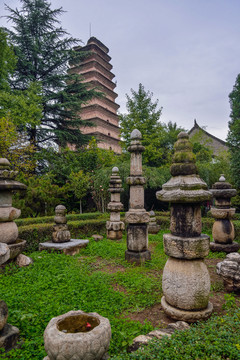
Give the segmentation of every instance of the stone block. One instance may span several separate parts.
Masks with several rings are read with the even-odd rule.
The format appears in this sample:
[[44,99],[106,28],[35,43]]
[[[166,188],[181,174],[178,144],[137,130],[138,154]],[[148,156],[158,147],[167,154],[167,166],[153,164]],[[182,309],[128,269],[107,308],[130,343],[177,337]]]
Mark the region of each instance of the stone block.
[[129,251],[140,252],[147,250],[148,246],[148,231],[147,224],[128,224],[127,231],[127,247]]
[[232,222],[230,220],[226,219],[221,219],[223,220],[216,220],[213,225],[212,231],[212,235],[214,240],[216,243],[225,244],[232,243],[234,239],[235,235],[234,227]]
[[31,265],[29,264],[33,264],[33,262],[32,258],[29,257],[23,254],[19,254],[16,259],[16,264],[20,267],[25,267]]
[[6,324],[2,330],[0,332],[0,348],[4,348],[6,352],[9,351],[16,346],[17,342],[19,338],[19,329],[9,324]]
[[201,209],[200,205],[198,206],[191,204],[175,204],[175,206],[171,207],[170,230],[172,234],[176,235],[180,235],[184,234],[185,237],[189,237],[200,236],[202,228],[201,215]]
[[17,241],[16,242],[12,244],[8,244],[8,245],[10,252],[10,258],[11,260],[17,257],[24,249],[26,244],[26,240],[17,239]]
[[8,245],[3,243],[0,243],[0,265],[4,264],[10,257],[10,250]]
[[235,242],[227,244],[223,244],[212,242],[210,242],[210,247],[211,251],[216,252],[221,252],[230,253],[237,252],[240,248],[240,244]]
[[134,339],[132,344],[129,346],[127,350],[129,353],[134,352],[140,348],[141,346],[146,345],[152,340],[152,337],[147,335],[139,335]]
[[103,236],[101,235],[95,234],[93,235],[92,236],[93,240],[97,242],[103,240]]
[[143,209],[140,211],[136,211],[132,210],[128,211],[125,215],[125,222],[131,224],[141,224],[148,223],[150,219],[150,214]]
[[21,214],[21,210],[11,207],[0,207],[0,222],[5,222],[12,221],[18,218]]
[[142,264],[143,262],[151,260],[151,254],[149,250],[148,250],[141,252],[135,252],[127,250],[125,252],[125,260],[129,261],[127,262],[136,263],[138,265]]
[[231,253],[233,254],[228,254],[226,258],[221,262],[220,261],[217,265],[217,272],[223,279],[226,290],[230,292],[239,292],[240,290],[240,254],[238,253]]
[[196,259],[203,258],[208,255],[209,251],[209,245],[210,239],[208,235],[201,234],[201,236],[190,238],[186,237],[175,236],[171,234],[164,234],[163,236],[164,246],[164,250],[167,255],[175,258],[184,259]]

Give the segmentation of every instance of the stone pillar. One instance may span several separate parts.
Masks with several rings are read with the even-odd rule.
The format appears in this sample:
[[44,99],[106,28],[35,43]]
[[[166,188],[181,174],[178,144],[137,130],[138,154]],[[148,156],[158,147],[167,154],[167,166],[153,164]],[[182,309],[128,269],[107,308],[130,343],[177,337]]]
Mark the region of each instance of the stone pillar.
[[12,207],[12,201],[13,191],[18,190],[23,190],[27,188],[25,185],[15,180],[16,174],[17,176],[17,171],[10,170],[10,164],[8,160],[4,158],[0,158],[0,243],[4,243],[7,244],[10,250],[10,259],[12,259],[18,255],[23,249],[26,243],[26,241],[18,239],[18,228],[14,220],[18,218],[21,214],[21,210]]
[[171,173],[172,177],[167,183],[162,186],[162,190],[156,193],[158,200],[170,202],[171,206],[170,234],[164,234],[163,239],[165,252],[169,257],[164,267],[162,283],[163,291],[163,296],[161,302],[164,312],[173,319],[191,322],[207,318],[211,315],[213,307],[209,301],[210,281],[208,270],[203,260],[208,254],[209,250],[209,236],[201,234],[201,210],[200,206],[202,202],[211,199],[211,193],[208,189],[206,183],[198,176],[191,144],[187,133],[182,132],[178,135],[178,139],[174,146],[175,151],[171,168]]
[[128,148],[128,150],[131,154],[130,169],[130,175],[127,179],[127,182],[130,186],[130,191],[129,210],[125,216],[125,220],[128,225],[127,228],[127,250],[125,253],[125,259],[130,262],[140,263],[151,259],[151,254],[148,248],[148,231],[149,213],[144,208],[144,189],[145,179],[142,175],[142,153],[145,149],[141,142],[142,135],[139,130],[136,129],[131,132],[131,144]]
[[160,224],[159,226],[156,222],[155,212],[152,210],[149,212],[150,216],[150,220],[148,228],[148,232],[151,234],[156,234],[158,233],[160,229]]
[[212,187],[211,191],[215,200],[215,207],[211,207],[211,213],[215,220],[213,225],[212,234],[214,241],[210,243],[210,249],[213,251],[223,251],[227,253],[236,252],[240,249],[240,244],[233,242],[235,235],[234,226],[231,220],[232,217],[235,213],[235,208],[231,208],[231,197],[236,196],[237,192],[229,183],[225,181],[224,175],[221,175],[219,181],[215,183]]
[[106,222],[107,235],[107,239],[118,240],[122,239],[122,233],[125,227],[124,222],[120,221],[120,211],[123,210],[123,205],[120,200],[120,194],[123,190],[122,187],[122,183],[121,179],[119,175],[119,170],[116,166],[112,170],[112,174],[110,178],[109,192],[111,193],[111,200],[109,204],[108,205],[108,210],[110,210],[110,221]]
[[70,231],[68,230],[66,214],[66,207],[62,205],[58,205],[55,209],[55,216],[54,218],[55,224],[53,227],[52,239],[54,243],[60,243],[69,242],[71,239]]

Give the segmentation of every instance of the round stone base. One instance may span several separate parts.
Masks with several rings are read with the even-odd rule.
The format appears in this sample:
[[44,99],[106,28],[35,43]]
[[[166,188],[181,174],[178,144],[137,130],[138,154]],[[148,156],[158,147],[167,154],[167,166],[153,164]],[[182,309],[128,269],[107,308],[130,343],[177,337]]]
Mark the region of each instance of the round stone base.
[[11,244],[8,244],[8,245],[10,252],[10,260],[15,259],[24,249],[26,244],[26,240],[17,239],[15,243]]
[[240,244],[235,242],[228,244],[223,244],[212,242],[210,242],[210,247],[211,251],[216,252],[223,252],[227,253],[238,252],[238,251],[240,248]]
[[140,264],[146,261],[151,260],[151,252],[148,250],[141,252],[135,252],[127,250],[125,252],[125,260],[132,263]]
[[205,320],[209,318],[210,317],[213,310],[213,306],[209,301],[207,308],[202,310],[194,311],[188,311],[175,308],[168,304],[165,299],[164,295],[161,300],[161,304],[163,309],[167,316],[171,317],[172,319],[184,321],[192,323],[197,321],[200,320]]

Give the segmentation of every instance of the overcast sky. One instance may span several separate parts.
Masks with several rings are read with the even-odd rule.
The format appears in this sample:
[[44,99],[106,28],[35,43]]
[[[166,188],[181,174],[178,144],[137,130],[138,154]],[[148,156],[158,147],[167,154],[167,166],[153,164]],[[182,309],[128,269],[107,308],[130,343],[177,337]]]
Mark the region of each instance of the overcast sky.
[[[232,89],[240,69],[240,0],[88,0],[51,0],[52,8],[62,7],[66,12],[61,18],[63,27],[73,36],[81,39],[85,44],[90,36],[90,22],[91,24],[91,35],[96,37],[108,47],[117,86],[115,90],[118,94],[117,102],[120,106],[120,112],[126,112],[126,93],[130,94],[130,89],[138,90],[139,82],[143,84],[146,90],[150,90],[163,108],[161,120],[165,122],[172,121],[188,130],[192,127],[195,118],[200,126],[206,126],[206,130],[225,141],[227,134],[230,109],[228,96]],[[12,0],[0,0],[0,14],[5,16],[4,3],[14,8],[20,6],[20,1]],[[0,25],[5,25],[5,20],[0,18]]]

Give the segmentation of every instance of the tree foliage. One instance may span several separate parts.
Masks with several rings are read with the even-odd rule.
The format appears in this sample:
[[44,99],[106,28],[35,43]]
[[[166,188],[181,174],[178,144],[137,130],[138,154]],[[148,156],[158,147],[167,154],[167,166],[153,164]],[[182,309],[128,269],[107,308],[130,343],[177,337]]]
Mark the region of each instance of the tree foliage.
[[153,93],[145,90],[144,86],[140,82],[138,91],[131,89],[131,94],[130,96],[126,94],[127,102],[126,106],[128,113],[126,114],[120,114],[120,118],[121,134],[123,138],[123,146],[125,151],[130,144],[130,136],[133,129],[137,128],[142,134],[142,143],[145,147],[144,158],[144,163],[150,166],[157,167],[161,166],[170,162],[174,143],[177,139],[178,133],[184,129],[177,127],[176,123],[169,122],[168,124],[160,123],[160,117],[162,112],[162,108],[158,108],[158,100],[153,101]]
[[231,111],[230,116],[231,120],[229,122],[229,130],[227,139],[231,154],[231,170],[234,181],[237,187],[240,188],[240,73],[236,79],[233,89],[229,96]]
[[7,9],[9,13],[8,18],[13,24],[13,31],[9,31],[10,39],[13,45],[17,60],[16,68],[11,83],[12,89],[25,91],[31,83],[41,83],[42,106],[43,106],[41,119],[39,127],[35,124],[28,124],[27,131],[29,139],[39,148],[45,145],[53,142],[64,147],[68,143],[74,144],[80,146],[89,140],[87,136],[82,134],[78,127],[82,124],[79,117],[79,113],[82,104],[98,94],[93,88],[89,90],[87,84],[80,81],[80,76],[67,71],[69,62],[73,64],[78,62],[83,58],[83,54],[80,54],[73,50],[73,46],[79,42],[72,37],[69,37],[67,33],[60,25],[59,17],[63,12],[62,8],[52,10],[50,4],[45,0],[21,0],[21,9],[12,9],[7,5]]

